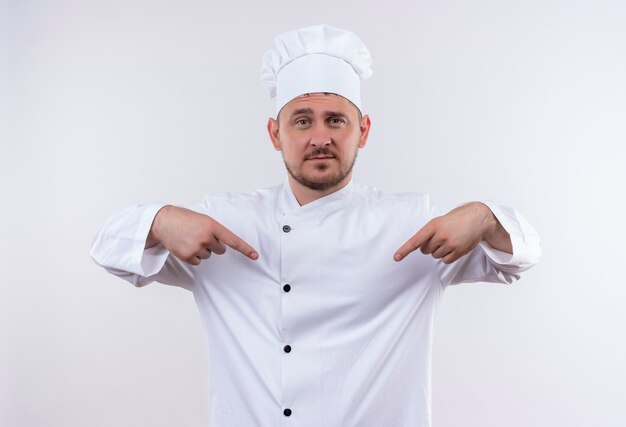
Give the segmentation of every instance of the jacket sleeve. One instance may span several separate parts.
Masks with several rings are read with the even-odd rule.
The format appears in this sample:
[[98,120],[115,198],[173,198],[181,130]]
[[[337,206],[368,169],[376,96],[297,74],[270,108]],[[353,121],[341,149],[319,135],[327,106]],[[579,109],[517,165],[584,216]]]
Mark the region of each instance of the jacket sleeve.
[[531,225],[520,213],[513,209],[490,201],[484,201],[504,228],[509,234],[512,242],[513,254],[506,253],[492,248],[487,242],[483,241],[468,254],[451,264],[446,265],[439,259],[437,264],[442,285],[444,289],[450,285],[475,282],[486,282],[510,284],[519,279],[522,273],[530,268],[538,262],[541,256],[540,239],[536,231]]
[[191,290],[195,275],[194,267],[181,261],[169,253],[165,247],[160,244],[145,250],[145,245],[153,220],[157,213],[166,204],[160,203],[155,203],[144,205],[134,205],[110,216],[92,240],[90,254],[91,258],[108,272],[121,278],[138,287],[146,285],[154,281]]

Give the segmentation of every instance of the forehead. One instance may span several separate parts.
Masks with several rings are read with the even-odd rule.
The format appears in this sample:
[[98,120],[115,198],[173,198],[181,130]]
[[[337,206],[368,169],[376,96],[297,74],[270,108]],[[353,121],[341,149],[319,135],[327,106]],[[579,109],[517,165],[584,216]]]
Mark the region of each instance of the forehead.
[[309,108],[316,112],[327,110],[342,112],[347,115],[355,113],[358,114],[358,108],[344,97],[331,93],[311,93],[298,96],[287,103],[281,110],[279,114],[282,118],[297,109]]

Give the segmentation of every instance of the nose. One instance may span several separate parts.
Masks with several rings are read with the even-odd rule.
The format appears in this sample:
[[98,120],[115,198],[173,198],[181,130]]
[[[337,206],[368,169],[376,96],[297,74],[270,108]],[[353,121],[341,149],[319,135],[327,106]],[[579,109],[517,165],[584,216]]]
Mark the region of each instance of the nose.
[[324,124],[318,123],[312,130],[311,138],[310,142],[312,146],[320,147],[330,145],[331,141],[330,133]]

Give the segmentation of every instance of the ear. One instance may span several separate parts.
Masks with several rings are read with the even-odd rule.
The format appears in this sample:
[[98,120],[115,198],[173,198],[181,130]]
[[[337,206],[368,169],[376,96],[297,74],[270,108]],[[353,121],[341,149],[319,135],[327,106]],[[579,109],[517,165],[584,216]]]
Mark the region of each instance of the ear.
[[361,134],[358,146],[359,148],[363,148],[366,144],[371,126],[371,122],[369,117],[368,115],[364,115],[361,120],[360,124],[360,128]]
[[268,120],[267,129],[273,146],[276,151],[281,151],[281,148],[279,138],[279,124],[278,120],[270,117]]

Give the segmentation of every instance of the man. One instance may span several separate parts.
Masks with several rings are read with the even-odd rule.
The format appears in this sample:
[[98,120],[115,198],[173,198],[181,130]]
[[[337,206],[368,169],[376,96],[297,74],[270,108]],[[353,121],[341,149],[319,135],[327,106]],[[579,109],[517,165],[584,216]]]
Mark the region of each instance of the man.
[[352,170],[358,150],[366,146],[371,120],[361,112],[360,81],[371,75],[369,51],[353,33],[321,24],[278,35],[274,47],[263,57],[262,78],[276,102],[276,117],[268,120],[268,132],[274,148],[282,153],[287,171],[286,183],[250,194],[227,193],[211,195],[192,209],[159,204],[133,206],[112,216],[94,239],[91,254],[96,263],[139,287],[154,281],[180,286],[192,290],[208,334],[210,383],[209,416],[212,426],[297,426],[332,427],[365,426],[430,426],[430,367],[434,320],[444,289],[451,284],[481,281],[510,283],[539,260],[539,238],[529,224],[514,210],[491,203],[470,202],[447,213],[431,204],[424,194],[385,195],[374,188],[353,183]]

